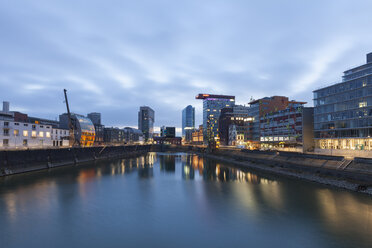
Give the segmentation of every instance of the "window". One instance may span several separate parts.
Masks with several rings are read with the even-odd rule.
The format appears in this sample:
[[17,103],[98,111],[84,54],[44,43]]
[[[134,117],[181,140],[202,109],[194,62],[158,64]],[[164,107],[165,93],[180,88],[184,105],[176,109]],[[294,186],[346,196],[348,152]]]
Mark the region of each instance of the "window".
[[32,125],[32,128],[33,130],[36,129],[36,125]]
[[40,126],[40,128],[44,128],[44,126]]
[[19,130],[18,129],[14,129],[14,136],[19,136]]
[[28,126],[28,124],[24,124],[24,126]]
[[5,147],[9,146],[9,140],[8,139],[4,139],[3,142],[3,146]]
[[15,126],[19,126],[19,123],[14,123]]
[[32,131],[31,136],[31,137],[36,138],[37,134],[37,132],[36,131]]
[[5,136],[9,136],[9,129],[4,129],[3,132],[4,137]]
[[29,140],[25,139],[23,141],[23,146],[27,146],[28,145],[28,141]]
[[44,132],[42,131],[39,132],[39,137],[44,137]]
[[4,126],[9,126],[9,122],[4,122]]
[[51,136],[50,132],[46,132],[46,137],[48,138],[52,137]]
[[25,130],[24,129],[23,134],[24,137],[28,137],[28,132],[29,131]]

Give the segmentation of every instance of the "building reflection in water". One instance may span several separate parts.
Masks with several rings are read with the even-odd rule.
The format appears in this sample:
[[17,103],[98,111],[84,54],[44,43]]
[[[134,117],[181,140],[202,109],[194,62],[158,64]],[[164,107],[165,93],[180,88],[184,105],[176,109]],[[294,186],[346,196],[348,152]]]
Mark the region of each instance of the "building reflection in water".
[[[6,220],[10,223],[16,223],[28,208],[37,209],[44,215],[51,211],[55,206],[67,206],[62,208],[64,216],[68,216],[71,199],[84,199],[95,194],[95,181],[103,182],[102,177],[124,176],[133,173],[137,173],[139,178],[143,179],[169,176],[169,172],[174,173],[179,180],[213,181],[218,183],[213,184],[207,183],[190,184],[185,190],[191,190],[185,195],[194,201],[194,206],[202,212],[200,218],[216,218],[220,210],[215,208],[220,204],[232,204],[237,210],[254,218],[278,218],[278,212],[287,218],[301,219],[307,223],[311,220],[316,220],[314,225],[323,232],[354,239],[365,239],[370,236],[372,228],[372,207],[370,198],[343,191],[339,191],[297,181],[283,179],[267,176],[262,177],[247,170],[229,166],[191,154],[178,155],[149,153],[148,155],[135,158],[130,158],[107,162],[101,161],[94,164],[81,167],[77,166],[64,169],[36,174],[4,178],[0,182],[0,214],[0,221]],[[76,186],[68,188],[69,184]]]

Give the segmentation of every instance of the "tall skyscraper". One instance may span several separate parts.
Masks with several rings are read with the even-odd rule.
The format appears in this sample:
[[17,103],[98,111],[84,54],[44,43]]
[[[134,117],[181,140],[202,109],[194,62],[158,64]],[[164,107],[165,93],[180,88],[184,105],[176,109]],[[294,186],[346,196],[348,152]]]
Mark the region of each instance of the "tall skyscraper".
[[220,95],[202,94],[196,95],[196,99],[203,99],[203,124],[204,136],[206,137],[205,142],[212,138],[218,141],[219,135],[218,123],[221,111],[221,109],[231,107],[235,105],[235,96]]
[[191,139],[191,134],[192,132],[195,128],[195,108],[190,105],[187,106],[187,107],[183,109],[182,114],[182,136],[188,141],[192,140]]
[[154,128],[155,114],[154,110],[147,106],[142,106],[141,105],[140,110],[138,113],[138,129],[141,130],[146,140],[153,137]]

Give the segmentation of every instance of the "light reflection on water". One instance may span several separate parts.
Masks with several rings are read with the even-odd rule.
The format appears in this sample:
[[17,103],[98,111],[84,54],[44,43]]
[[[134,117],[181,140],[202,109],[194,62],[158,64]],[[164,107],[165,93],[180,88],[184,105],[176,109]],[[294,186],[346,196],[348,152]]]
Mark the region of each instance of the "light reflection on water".
[[1,247],[38,247],[53,243],[53,247],[79,246],[102,247],[118,246],[137,247],[143,246],[182,247],[224,247],[231,246],[244,247],[248,245],[264,247],[280,246],[287,247],[372,247],[372,197],[302,182],[258,174],[194,155],[182,154],[151,153],[146,156],[135,158],[108,161],[82,166],[74,166],[8,177],[0,179],[0,233]]

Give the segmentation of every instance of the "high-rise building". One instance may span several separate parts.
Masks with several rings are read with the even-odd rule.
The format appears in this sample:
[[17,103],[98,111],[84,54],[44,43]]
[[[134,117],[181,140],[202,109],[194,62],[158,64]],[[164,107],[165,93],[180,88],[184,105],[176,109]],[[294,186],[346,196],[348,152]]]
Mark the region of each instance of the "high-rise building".
[[367,55],[367,63],[357,67],[345,71],[341,82],[314,91],[314,127],[315,145],[319,152],[326,152],[326,149],[333,154],[345,155],[345,150],[355,151],[368,150],[372,150],[372,56],[372,52]]
[[144,136],[146,141],[149,139],[151,139],[153,136],[154,128],[155,114],[154,110],[147,106],[142,106],[141,105],[140,110],[138,113],[138,129],[141,130]]
[[219,134],[218,123],[221,111],[221,109],[231,107],[235,105],[235,96],[220,95],[202,94],[196,95],[196,99],[203,99],[203,127],[205,139],[203,140],[206,142],[212,139],[219,140]]
[[101,125],[101,113],[93,112],[88,114],[87,113],[87,117],[91,120],[94,125]]
[[187,107],[183,109],[182,114],[182,136],[187,142],[191,141],[192,137],[192,133],[195,128],[195,108],[190,105],[187,106]]

